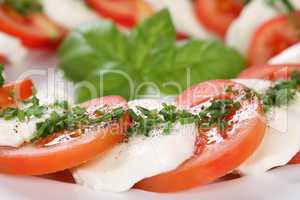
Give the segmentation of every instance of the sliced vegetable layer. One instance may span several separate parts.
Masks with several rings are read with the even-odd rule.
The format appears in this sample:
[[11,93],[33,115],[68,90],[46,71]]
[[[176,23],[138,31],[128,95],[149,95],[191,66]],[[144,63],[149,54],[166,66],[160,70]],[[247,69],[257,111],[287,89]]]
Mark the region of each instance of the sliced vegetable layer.
[[277,17],[269,21],[261,26],[255,33],[252,39],[250,47],[248,53],[248,62],[250,66],[253,65],[266,64],[269,59],[278,54],[287,48],[300,41],[299,33],[300,27],[300,12],[292,12],[294,13],[285,14]]
[[293,72],[296,71],[300,71],[300,64],[275,64],[273,65],[260,65],[248,68],[243,71],[242,72],[239,76],[239,78],[250,79],[262,79],[269,80],[273,81],[281,79],[288,79]]
[[[22,175],[38,175],[47,174],[64,170],[77,166],[92,159],[111,148],[124,138],[123,132],[124,133],[129,125],[129,117],[125,114],[118,120],[112,120],[111,116],[105,115],[108,121],[102,121],[89,126],[83,126],[73,131],[64,130],[56,133],[48,133],[49,135],[30,144],[25,144],[18,148],[4,147],[0,147],[0,172]],[[126,106],[126,102],[123,98],[110,96],[92,100],[86,103],[82,104],[82,108],[85,108],[87,112],[93,115],[99,107],[105,107]],[[52,131],[53,124],[50,126],[46,126],[44,130]],[[41,128],[45,124],[49,125],[49,121],[46,121],[38,126]],[[55,121],[50,121],[57,124]],[[61,127],[63,124],[59,123]]]
[[86,3],[96,10],[99,14],[100,16],[105,17],[111,19],[115,22],[125,27],[131,28],[138,24],[141,21],[152,14],[154,12],[151,7],[142,0],[90,0],[86,0]]
[[244,1],[240,0],[196,0],[195,3],[195,8],[196,14],[201,23],[208,29],[218,34],[223,37],[224,37],[226,33],[228,28],[234,19],[238,17],[243,8],[244,5]]
[[[250,90],[242,85],[229,81],[209,81],[194,86],[188,89],[177,97],[177,103],[193,111],[203,110],[200,114],[199,131],[198,140],[195,147],[195,155],[174,171],[148,178],[138,183],[135,187],[145,190],[155,192],[175,192],[201,185],[206,184],[219,178],[227,174],[237,167],[249,157],[257,148],[261,142],[265,132],[265,119],[260,102],[256,95]],[[210,104],[209,109],[209,113],[205,108],[206,104]]]
[[57,46],[63,37],[65,33],[63,29],[51,21],[47,16],[40,12],[35,12],[23,15],[10,7],[5,5],[0,5],[0,31],[4,32],[19,38],[22,40],[23,44],[29,47],[34,48],[52,48]]

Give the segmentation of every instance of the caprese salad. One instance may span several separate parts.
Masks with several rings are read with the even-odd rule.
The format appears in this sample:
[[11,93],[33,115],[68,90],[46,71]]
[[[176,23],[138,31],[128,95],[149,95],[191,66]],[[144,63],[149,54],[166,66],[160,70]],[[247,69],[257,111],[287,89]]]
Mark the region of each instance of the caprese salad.
[[44,175],[69,169],[76,183],[101,191],[121,192],[136,188],[148,191],[164,193],[181,191],[209,183],[229,173],[237,172],[243,175],[262,173],[275,167],[283,166],[290,162],[298,163],[297,157],[293,158],[300,151],[300,137],[295,128],[300,118],[300,64],[260,66],[246,69],[237,80],[213,80],[194,85],[178,95],[174,101],[167,102],[150,99],[135,100],[128,102],[119,96],[108,96],[92,100],[80,105],[72,105],[65,101],[60,101],[44,104],[37,98],[33,83],[29,80],[11,84],[4,84],[4,79],[1,75],[0,152],[0,172],[18,175]]

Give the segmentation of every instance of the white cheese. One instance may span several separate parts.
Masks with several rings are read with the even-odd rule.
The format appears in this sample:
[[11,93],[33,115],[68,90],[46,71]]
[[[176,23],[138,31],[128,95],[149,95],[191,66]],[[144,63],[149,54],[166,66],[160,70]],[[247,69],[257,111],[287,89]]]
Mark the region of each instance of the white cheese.
[[27,122],[19,122],[16,120],[9,120],[9,121],[2,119],[0,119],[0,146],[17,147],[21,146],[25,141],[29,142],[33,135],[35,131],[35,128],[36,120],[32,120]]
[[188,0],[175,0],[177,1],[171,0],[146,0],[147,3],[152,6],[155,10],[159,10],[164,8],[168,8],[170,12],[174,25],[175,23],[176,30],[182,33],[184,33],[193,37],[203,39],[215,38],[217,36],[207,30],[206,29],[196,17],[195,14],[192,2]]
[[[278,107],[271,109],[271,111],[267,113],[267,129],[262,143],[253,155],[236,170],[240,172],[245,175],[261,174],[275,167],[282,166],[288,163],[292,158],[300,149],[300,135],[298,129],[299,122],[300,116],[300,95],[298,94],[295,100],[287,106]],[[247,86],[259,92],[263,92],[271,86],[271,82],[267,81],[259,80],[244,80],[240,79],[234,81],[242,83]]]
[[23,64],[22,63],[27,55],[27,50],[22,44],[20,40],[14,37],[9,35],[2,32],[0,32],[0,55],[2,55],[6,58],[7,58],[9,62],[13,65],[17,66],[21,64]]
[[[257,29],[266,22],[277,16],[281,14],[284,9],[279,6],[276,10],[273,6],[268,5],[266,0],[252,0],[243,10],[238,18],[233,22],[229,28],[225,39],[227,44],[232,47],[239,51],[241,54],[246,55],[250,46],[253,36]],[[290,0],[296,8],[300,8],[300,0]]]
[[298,43],[280,53],[280,54],[274,57],[269,60],[269,64],[300,64],[300,43]]
[[90,9],[85,5],[84,1],[78,0],[42,0],[41,2],[46,14],[53,20],[57,23],[64,27],[71,29],[74,28],[83,23],[99,19],[99,17]]
[[[77,183],[92,188],[96,190],[116,192],[128,191],[136,183],[145,178],[160,174],[175,169],[193,155],[197,129],[195,125],[184,125],[176,124],[173,129],[170,135],[162,135],[162,129],[154,130],[150,132],[151,137],[139,136],[134,136],[126,143],[119,144],[110,151],[93,161],[73,170],[73,175]],[[129,103],[129,107],[135,109],[135,106],[139,105],[149,109],[159,109],[161,106],[161,102],[154,100],[137,100]]]
[[[37,118],[33,117],[29,119],[27,119],[23,122],[21,122],[16,118],[11,120],[7,120],[0,118],[0,148],[1,146],[14,147],[19,147],[25,142],[30,142],[33,137],[34,137],[36,130],[36,124],[43,121],[48,118],[49,118],[52,111],[56,111],[59,114],[63,114],[63,109],[59,108],[48,107],[44,114],[41,118]],[[46,98],[44,99],[40,99],[41,104],[46,105],[47,100]],[[45,104],[41,103],[45,101]]]

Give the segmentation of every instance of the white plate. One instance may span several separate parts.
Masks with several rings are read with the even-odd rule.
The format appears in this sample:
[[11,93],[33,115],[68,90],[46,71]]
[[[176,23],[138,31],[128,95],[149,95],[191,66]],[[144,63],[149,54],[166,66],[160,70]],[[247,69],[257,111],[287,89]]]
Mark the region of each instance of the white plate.
[[96,192],[75,184],[70,184],[32,177],[17,177],[6,175],[0,175],[0,199],[17,200],[52,200],[61,199],[84,200],[138,200],[142,199],[149,200],[212,200],[216,199],[225,200],[285,200],[298,200],[300,195],[300,166],[295,165],[282,168],[257,176],[247,177],[208,185],[184,192],[171,194],[157,194],[134,190],[124,193],[117,194],[109,193]]
[[[300,165],[294,165],[277,169],[259,176],[246,177],[229,181],[216,183],[180,193],[170,194],[156,194],[135,190],[125,193],[117,194],[97,192],[88,189],[81,186],[32,177],[17,177],[6,175],[0,175],[0,200],[54,200],[58,199],[87,200],[138,200],[142,199],[147,200],[213,200],[217,199],[224,200],[281,200],[285,199],[290,200],[298,200],[300,196]],[[50,73],[55,69],[56,59],[53,55],[46,53],[34,53],[29,56],[29,62],[25,63],[23,67],[17,68],[7,68],[8,80],[14,80],[26,71],[35,70],[42,72]],[[47,89],[52,88],[64,87],[60,78],[49,81],[48,76],[34,75],[32,78],[39,89],[37,90],[52,95]],[[72,91],[67,92],[72,93]]]

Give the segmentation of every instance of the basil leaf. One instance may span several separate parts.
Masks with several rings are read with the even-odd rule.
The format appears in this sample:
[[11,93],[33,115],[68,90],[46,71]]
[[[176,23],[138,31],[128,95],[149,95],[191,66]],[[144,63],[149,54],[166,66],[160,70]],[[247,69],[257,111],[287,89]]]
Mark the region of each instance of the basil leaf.
[[97,69],[110,62],[126,62],[126,38],[123,34],[119,32],[116,26],[109,21],[95,21],[81,26],[73,31],[62,44],[59,50],[60,67],[64,72],[66,77],[75,82],[84,80],[91,72]]
[[[171,66],[163,65],[164,67],[157,65],[146,72],[146,76],[149,77],[149,80],[155,83],[163,93],[170,94],[177,94],[186,88],[199,82],[214,79],[227,79],[236,77],[245,66],[244,60],[239,53],[232,49],[227,47],[223,43],[216,41],[207,41],[191,40],[176,46],[176,51],[173,55],[173,62],[170,62]],[[153,61],[157,58],[153,57]]]
[[[119,95],[124,97],[128,99],[134,99],[133,95],[137,92],[131,90],[135,85],[139,85],[142,81],[140,76],[137,73],[133,76],[128,75],[134,73],[128,71],[129,67],[125,65],[123,65],[116,63],[109,63],[97,69],[89,74],[86,78],[86,80],[80,83],[75,92],[76,94],[76,102],[84,102],[90,99],[96,98],[98,96],[115,95]],[[143,94],[145,90],[140,90],[139,93]]]
[[[140,25],[133,30],[130,34],[128,39],[129,43],[129,49],[128,54],[130,61],[131,66],[137,69],[148,68],[148,63],[146,63],[150,61],[155,57],[160,55],[161,51],[171,50],[174,46],[176,39],[176,34],[174,26],[173,26],[171,18],[167,10],[163,10],[151,18],[150,18]],[[160,61],[162,61],[157,64],[161,64],[161,62],[164,62],[165,58],[160,56]]]
[[[241,71],[244,66],[244,60],[237,52],[220,42],[191,40],[181,44],[176,44],[176,32],[169,13],[167,10],[162,10],[139,25],[127,35],[123,34],[110,22],[105,21],[89,23],[75,30],[63,43],[59,51],[60,67],[64,72],[67,78],[80,85],[76,90],[77,100],[80,102],[103,95],[121,95],[129,99],[133,98],[146,92],[148,87],[148,83],[154,84],[163,92],[169,94],[177,94],[192,84],[211,79],[220,79],[233,78]],[[190,72],[191,80],[188,84],[187,72]]]

